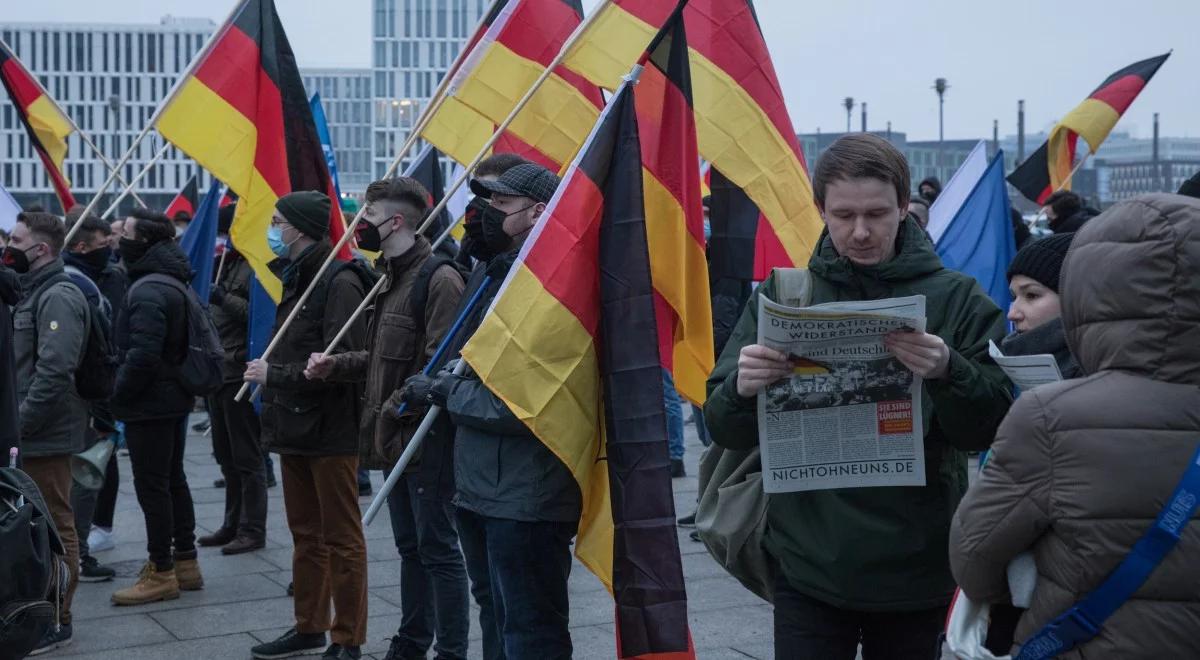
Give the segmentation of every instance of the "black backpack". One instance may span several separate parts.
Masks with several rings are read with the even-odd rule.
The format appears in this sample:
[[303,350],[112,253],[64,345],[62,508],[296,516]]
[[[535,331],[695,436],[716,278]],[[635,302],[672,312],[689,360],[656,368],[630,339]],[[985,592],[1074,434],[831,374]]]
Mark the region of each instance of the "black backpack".
[[[87,276],[80,275],[86,282],[79,281],[69,273],[64,272],[48,279],[39,289],[36,295],[40,297],[52,286],[59,283],[70,283],[80,290],[88,304],[89,318],[87,333],[80,362],[75,372],[74,377],[77,392],[82,399],[95,402],[107,400],[112,394],[119,362],[117,348],[112,336],[112,324],[108,313],[105,309],[107,301]],[[90,284],[95,295],[90,295],[86,284]]]
[[443,266],[452,266],[462,277],[464,281],[468,279],[470,273],[464,273],[460,263],[453,258],[436,253],[426,259],[419,270],[410,294],[410,312],[419,332],[423,336],[425,332],[425,311],[428,300],[430,282],[434,273]]
[[129,288],[128,297],[132,298],[133,290],[145,283],[157,283],[171,287],[182,293],[186,301],[187,341],[187,350],[176,376],[184,391],[194,396],[206,396],[214,394],[224,384],[222,367],[224,353],[215,324],[207,311],[201,304],[194,290],[176,278],[164,274],[152,273],[138,278]]
[[51,627],[58,625],[59,617],[69,580],[69,573],[65,560],[65,550],[39,490],[30,477],[20,470],[13,468],[0,468],[0,575],[5,576],[0,582],[0,660],[13,660],[25,657],[41,640]]

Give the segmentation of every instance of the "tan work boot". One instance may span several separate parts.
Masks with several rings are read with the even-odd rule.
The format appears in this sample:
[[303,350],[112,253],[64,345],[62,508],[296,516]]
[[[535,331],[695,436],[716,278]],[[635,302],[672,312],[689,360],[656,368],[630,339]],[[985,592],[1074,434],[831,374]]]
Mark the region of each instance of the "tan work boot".
[[152,562],[147,562],[139,575],[138,581],[131,587],[117,591],[110,597],[114,605],[140,605],[160,601],[176,599],[180,597],[180,589],[175,570],[157,571]]
[[186,591],[193,591],[203,589],[204,583],[197,559],[174,559],[175,571],[180,589]]

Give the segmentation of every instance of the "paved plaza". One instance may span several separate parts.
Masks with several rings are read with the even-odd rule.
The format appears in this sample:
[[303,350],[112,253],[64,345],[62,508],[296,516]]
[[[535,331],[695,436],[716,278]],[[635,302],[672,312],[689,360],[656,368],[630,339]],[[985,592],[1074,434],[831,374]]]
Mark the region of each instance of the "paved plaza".
[[[107,660],[249,658],[252,645],[275,638],[292,624],[292,602],[285,592],[291,577],[292,542],[285,519],[281,486],[271,489],[265,550],[227,558],[212,548],[200,548],[200,561],[206,585],[201,592],[184,592],[178,600],[137,607],[114,607],[109,601],[112,591],[132,584],[146,557],[144,522],[135,498],[128,458],[120,458],[121,482],[115,521],[118,547],[95,556],[119,572],[114,583],[80,584],[74,602],[74,644],[44,657]],[[678,530],[689,601],[691,629],[699,658],[714,660],[773,657],[771,607],[740,586],[713,561],[701,544],[689,540],[687,530]],[[367,530],[369,571],[369,625],[364,657],[382,658],[399,623],[400,568],[385,510]],[[610,660],[616,658],[612,599],[595,576],[576,562],[570,578],[571,626],[576,658]],[[224,491],[211,485],[221,474],[211,455],[211,442],[205,435],[190,432],[185,465],[195,504],[198,536],[215,530],[222,522]],[[686,425],[688,477],[674,480],[675,508],[681,515],[691,512],[697,492],[697,464],[701,449],[692,424]],[[473,606],[470,657],[481,658],[477,613]],[[376,490],[384,479],[379,472],[371,474]],[[364,511],[370,498],[361,498]]]

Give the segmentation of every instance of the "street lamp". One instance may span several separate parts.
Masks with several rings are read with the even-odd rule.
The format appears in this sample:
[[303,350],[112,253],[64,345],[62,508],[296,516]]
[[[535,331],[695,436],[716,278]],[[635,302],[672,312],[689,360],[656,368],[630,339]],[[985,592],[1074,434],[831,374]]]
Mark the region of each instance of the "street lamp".
[[941,167],[943,162],[944,140],[944,96],[949,86],[945,78],[940,77],[935,79],[935,83],[933,88],[937,94],[939,101],[939,129],[938,152],[938,174],[941,175]]
[[855,104],[853,97],[844,97],[843,106],[845,108],[847,115],[847,126],[846,131],[848,134],[851,130],[852,111]]
[[[122,155],[118,146],[119,134],[119,124],[121,104],[121,98],[115,94],[111,94],[108,99],[108,108],[111,110],[113,118],[112,133],[112,142],[111,149],[114,162],[120,162]],[[111,184],[115,187],[114,194],[115,196],[115,189],[120,189],[115,177]]]

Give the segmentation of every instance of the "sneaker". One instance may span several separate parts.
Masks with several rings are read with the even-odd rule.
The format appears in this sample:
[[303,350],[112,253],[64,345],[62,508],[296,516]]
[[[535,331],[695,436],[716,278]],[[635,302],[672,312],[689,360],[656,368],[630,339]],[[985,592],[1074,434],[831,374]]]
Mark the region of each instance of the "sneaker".
[[294,597],[294,582],[289,582],[286,591],[287,596]]
[[236,531],[232,529],[222,527],[211,534],[199,537],[196,541],[199,546],[204,547],[216,547],[223,546],[232,542],[237,536]]
[[97,559],[91,556],[82,556],[80,562],[80,571],[78,577],[79,582],[101,582],[110,580],[115,577],[115,571],[107,566],[100,565]]
[[210,429],[211,423],[209,419],[204,419],[192,425],[191,428],[194,432],[202,433]]
[[251,537],[239,535],[236,539],[222,548],[220,552],[224,555],[234,555],[241,554],[265,548],[265,540],[261,538],[256,539]]
[[152,562],[147,562],[140,573],[138,581],[132,586],[115,592],[111,598],[113,604],[122,606],[146,604],[160,601],[177,599],[180,595],[180,588],[175,569],[164,571],[158,571]]
[[218,479],[214,480],[213,485],[214,488],[226,488],[226,481],[223,477]]
[[694,512],[686,516],[682,517],[677,520],[677,526],[685,528],[694,528],[696,525],[696,513]]
[[93,553],[115,549],[114,535],[111,529],[107,530],[101,527],[93,526],[89,532],[87,540],[89,551]]
[[252,647],[251,652],[253,657],[260,660],[268,660],[313,654],[326,646],[326,637],[324,633],[298,633],[294,627],[275,640]]
[[701,538],[698,530],[694,530],[689,534],[689,538],[694,542],[701,542]]
[[329,660],[360,660],[361,656],[361,647],[357,646],[344,646],[336,643],[330,645],[325,651],[321,658]]
[[382,660],[426,660],[426,653],[414,648],[408,640],[403,639],[397,635],[392,637],[388,651]]
[[71,624],[65,624],[57,627],[51,626],[47,631],[39,643],[37,647],[28,654],[30,657],[39,655],[45,653],[67,646],[72,643],[73,633]]
[[670,459],[671,467],[671,478],[681,478],[687,476],[683,461],[682,459]]
[[273,472],[269,471],[266,478],[266,484],[268,488],[273,488],[277,486],[277,481],[275,476]]
[[175,565],[175,572],[177,576],[179,589],[187,591],[191,591],[202,590],[204,583],[197,559],[181,559],[177,557],[174,561]]

